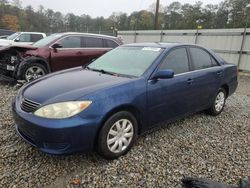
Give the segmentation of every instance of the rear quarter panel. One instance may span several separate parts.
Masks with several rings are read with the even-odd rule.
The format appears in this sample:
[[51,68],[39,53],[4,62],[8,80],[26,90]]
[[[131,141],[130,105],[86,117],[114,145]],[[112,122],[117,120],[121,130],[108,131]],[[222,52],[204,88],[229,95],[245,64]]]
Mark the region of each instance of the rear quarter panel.
[[228,91],[228,96],[232,95],[236,90],[238,85],[238,71],[237,66],[233,64],[225,63],[226,64],[222,65],[223,69],[222,84],[224,85],[227,85],[229,90]]
[[221,86],[226,85],[228,88],[228,96],[232,95],[236,90],[238,85],[238,69],[236,65],[234,64],[228,63],[222,58],[214,52],[212,50],[208,49],[207,49],[210,53],[217,61],[221,66],[223,70],[223,72],[221,82]]

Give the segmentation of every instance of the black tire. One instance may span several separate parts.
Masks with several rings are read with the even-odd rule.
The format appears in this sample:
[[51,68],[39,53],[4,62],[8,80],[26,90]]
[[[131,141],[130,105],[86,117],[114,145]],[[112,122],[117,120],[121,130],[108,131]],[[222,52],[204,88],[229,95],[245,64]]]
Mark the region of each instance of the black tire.
[[[135,142],[137,138],[138,128],[138,126],[136,118],[129,112],[125,111],[121,111],[116,113],[109,118],[104,124],[99,134],[97,144],[97,150],[100,155],[107,159],[115,159],[121,156],[126,154],[131,148]],[[120,135],[120,138],[119,137],[119,135],[113,136],[113,138],[110,132],[111,128],[113,131],[116,127],[115,126],[117,122],[121,127],[123,125],[119,124],[125,122],[122,120],[128,120],[128,122],[123,124],[126,124],[126,127],[131,127],[131,123],[133,128],[134,129],[130,128],[131,132],[133,131],[133,136],[128,140],[130,140],[128,146],[124,145],[124,150],[117,152],[115,152],[111,151],[111,145],[112,144],[108,145],[108,139],[113,140],[111,139],[116,139],[116,140],[112,146],[113,146],[118,142],[118,146],[116,146],[117,150],[119,150],[120,141],[117,141],[117,137],[119,139],[120,139],[124,138],[124,137]],[[128,128],[124,128],[123,135],[125,135],[124,132]],[[117,134],[122,134],[123,133],[119,133]],[[123,145],[124,143],[120,144]],[[119,132],[118,129],[117,132]]]
[[[225,105],[227,94],[224,88],[220,88],[217,93],[213,100],[213,102],[212,106],[208,109],[206,111],[209,115],[216,116],[220,114],[223,110]],[[223,107],[218,108],[220,109],[216,108],[216,101],[218,97],[222,92],[224,96],[224,100],[223,105],[221,102],[222,106]]]
[[[22,67],[21,78],[22,79],[27,81],[28,82],[36,79],[47,74],[48,72],[48,71],[45,66],[39,63],[35,63],[36,62],[32,63],[27,63]],[[37,75],[33,75],[33,78],[29,79],[27,75],[27,71],[31,69],[33,68],[35,68],[33,69],[37,68],[42,71],[41,72],[40,74],[36,76]]]

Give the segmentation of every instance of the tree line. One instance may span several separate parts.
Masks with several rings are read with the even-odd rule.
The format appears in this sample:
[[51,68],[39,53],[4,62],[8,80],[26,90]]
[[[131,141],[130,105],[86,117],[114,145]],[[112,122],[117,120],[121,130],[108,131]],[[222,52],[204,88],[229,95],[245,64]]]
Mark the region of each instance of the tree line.
[[[152,4],[147,10],[135,11],[129,15],[127,13],[117,12],[112,13],[108,18],[100,17],[93,18],[89,15],[83,13],[81,16],[70,13],[65,15],[58,11],[50,9],[45,9],[41,4],[36,11],[32,6],[23,7],[20,0],[0,0],[0,28],[18,31],[38,31],[48,33],[63,32],[67,31],[76,32],[96,32],[103,33],[103,31],[126,30],[153,30],[154,24],[155,4]],[[167,5],[160,5],[158,27],[160,29],[194,29],[198,26],[196,20],[200,20],[202,27],[206,29],[229,28],[238,28],[245,27],[250,18],[250,0],[225,0],[218,4],[206,4],[206,5],[199,1],[194,4],[182,4],[177,1]]]

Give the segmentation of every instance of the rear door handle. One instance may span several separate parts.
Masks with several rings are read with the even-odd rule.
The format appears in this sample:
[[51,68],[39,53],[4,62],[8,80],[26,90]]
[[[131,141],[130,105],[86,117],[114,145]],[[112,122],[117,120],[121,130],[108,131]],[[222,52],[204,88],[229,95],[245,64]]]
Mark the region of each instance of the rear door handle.
[[186,82],[191,85],[192,83],[193,85],[194,80],[191,78],[189,78],[189,80],[188,78]]

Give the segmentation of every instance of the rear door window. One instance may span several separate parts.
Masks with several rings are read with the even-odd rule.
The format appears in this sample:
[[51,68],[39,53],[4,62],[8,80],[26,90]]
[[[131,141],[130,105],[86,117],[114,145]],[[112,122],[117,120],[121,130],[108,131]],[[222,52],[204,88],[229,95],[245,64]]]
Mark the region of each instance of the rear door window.
[[89,48],[103,48],[103,39],[99,38],[89,37],[83,37],[84,39],[83,38],[84,42],[84,47]]
[[31,42],[36,42],[44,37],[42,36],[44,35],[39,34],[31,34]]
[[214,61],[212,61],[212,59],[211,55],[207,53],[207,52],[202,49],[198,48],[190,47],[189,49],[191,58],[192,60],[192,66],[194,70],[198,70],[207,68],[212,67],[217,65],[218,64]]
[[62,48],[81,48],[81,37],[79,36],[70,36],[68,37],[67,37],[61,40],[60,43],[62,46]]
[[159,68],[160,70],[169,69],[173,70],[175,74],[177,74],[184,73],[189,71],[189,64],[187,52],[186,48],[177,48],[179,49],[175,49],[169,53],[163,61]]

